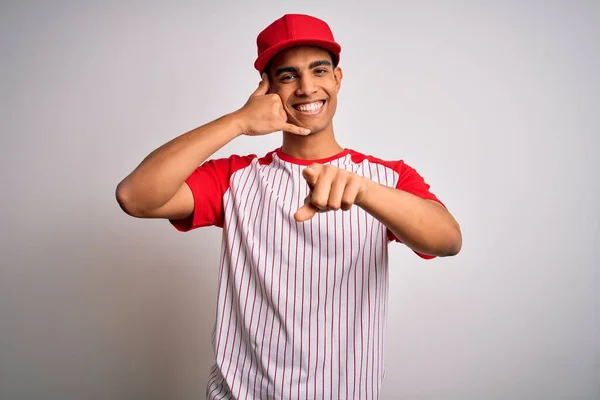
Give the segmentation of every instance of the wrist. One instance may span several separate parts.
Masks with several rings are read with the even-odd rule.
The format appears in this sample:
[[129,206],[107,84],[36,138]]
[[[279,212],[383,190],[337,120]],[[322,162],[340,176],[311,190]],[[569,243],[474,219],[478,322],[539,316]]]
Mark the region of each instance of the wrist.
[[247,130],[246,127],[245,120],[242,114],[241,115],[241,110],[237,110],[227,115],[227,117],[232,126],[236,133],[236,136],[241,136],[245,134]]
[[368,203],[370,195],[374,188],[377,183],[365,177],[361,177],[360,189],[356,197],[355,204],[362,208]]

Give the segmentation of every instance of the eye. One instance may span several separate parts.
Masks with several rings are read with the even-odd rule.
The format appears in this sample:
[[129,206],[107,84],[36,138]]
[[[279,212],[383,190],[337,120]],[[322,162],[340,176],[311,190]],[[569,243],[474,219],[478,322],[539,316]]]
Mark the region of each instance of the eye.
[[295,78],[295,75],[293,74],[288,74],[284,75],[279,79],[283,82],[289,81]]
[[316,70],[315,68],[315,73],[319,75],[322,75],[327,73],[328,71],[327,69],[321,68],[317,68]]

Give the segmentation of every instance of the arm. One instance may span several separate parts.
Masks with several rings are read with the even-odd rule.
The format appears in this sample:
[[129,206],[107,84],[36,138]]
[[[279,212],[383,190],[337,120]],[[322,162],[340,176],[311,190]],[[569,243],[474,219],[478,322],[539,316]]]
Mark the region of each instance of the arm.
[[356,204],[382,222],[396,237],[413,250],[420,253],[436,256],[450,256],[458,254],[462,245],[462,235],[458,224],[445,207],[433,200],[424,199],[407,192],[382,185],[362,177],[365,181],[365,190],[357,200]]
[[318,210],[348,210],[353,205],[357,205],[379,220],[400,240],[415,252],[435,256],[450,256],[458,253],[462,245],[462,237],[458,224],[444,206],[432,200],[424,199],[402,190],[381,185],[369,179],[331,165],[312,164],[302,172],[312,190],[305,203],[294,215],[295,219],[300,222],[311,219]]
[[185,182],[195,169],[213,154],[235,138],[243,134],[253,136],[266,134],[282,130],[301,135],[307,134],[305,129],[289,124],[279,96],[275,94],[268,94],[269,84],[265,74],[258,87],[241,109],[179,136],[155,150],[143,160],[137,168],[118,184],[116,191],[116,198],[122,209],[131,216],[147,218],[183,219],[191,215],[194,210],[194,198],[191,190]]
[[242,133],[235,115],[230,114],[184,134],[163,145],[148,155],[137,168],[118,184],[116,192],[116,197],[119,204],[124,211],[131,216],[147,218],[165,218],[180,219],[188,216],[193,212],[194,202],[191,190],[184,182],[193,171],[210,156]]

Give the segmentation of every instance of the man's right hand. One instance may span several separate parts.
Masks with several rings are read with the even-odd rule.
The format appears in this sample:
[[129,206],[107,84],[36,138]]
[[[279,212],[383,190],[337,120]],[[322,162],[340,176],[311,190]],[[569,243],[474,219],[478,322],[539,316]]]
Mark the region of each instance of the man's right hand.
[[263,72],[261,81],[258,87],[245,104],[237,113],[240,119],[241,127],[243,134],[251,136],[263,135],[279,131],[283,131],[301,135],[308,135],[310,130],[291,124],[287,122],[287,115],[284,109],[280,96],[276,94],[268,94],[269,90],[269,83],[267,74]]
[[116,192],[117,202],[127,214],[137,217],[152,218],[185,219],[193,213],[195,205],[192,190],[186,183],[186,179],[213,154],[241,134],[252,135],[263,135],[279,131],[284,131],[300,135],[309,134],[303,128],[287,123],[287,116],[280,97],[276,94],[269,94],[269,84],[267,76],[263,74],[263,78],[258,88],[241,109],[181,135],[158,148],[145,158],[140,165],[118,184]]

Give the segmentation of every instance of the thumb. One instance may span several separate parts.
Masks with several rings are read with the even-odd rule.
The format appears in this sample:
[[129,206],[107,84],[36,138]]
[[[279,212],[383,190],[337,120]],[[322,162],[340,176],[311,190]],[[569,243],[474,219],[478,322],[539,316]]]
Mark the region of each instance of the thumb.
[[251,97],[265,95],[269,92],[269,82],[267,73],[262,73],[262,78],[257,89],[252,93]]
[[307,203],[298,209],[294,215],[294,219],[298,222],[304,222],[310,219],[316,214],[317,210],[317,208],[313,205],[309,203]]
[[309,129],[300,127],[292,124],[286,123],[282,129],[283,131],[299,135],[305,136],[310,134],[311,132]]

